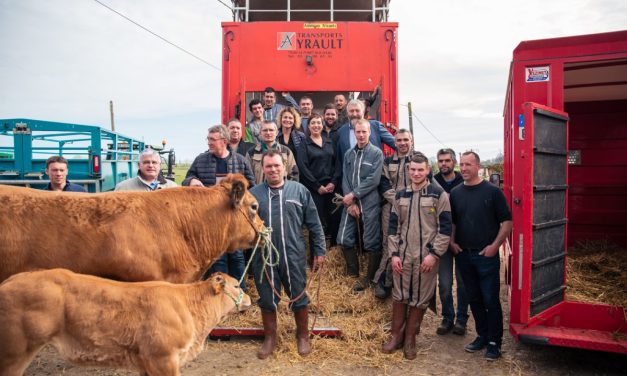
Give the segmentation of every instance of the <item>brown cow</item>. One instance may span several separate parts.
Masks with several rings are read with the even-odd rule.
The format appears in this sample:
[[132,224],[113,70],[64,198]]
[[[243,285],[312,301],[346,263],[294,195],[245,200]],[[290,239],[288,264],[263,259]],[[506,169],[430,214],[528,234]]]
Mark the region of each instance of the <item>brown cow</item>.
[[210,264],[224,252],[248,248],[255,244],[258,231],[263,228],[263,223],[257,214],[258,202],[246,189],[248,184],[244,177],[236,174],[227,176],[221,183],[211,188],[174,188],[152,192],[115,192],[96,194],[49,192],[17,187],[0,187],[0,282],[16,273],[40,269],[65,268],[80,273],[127,281],[165,280],[176,283],[197,281]]
[[80,365],[105,366],[137,370],[143,375],[179,375],[179,369],[186,362],[195,358],[203,348],[207,334],[228,313],[236,307],[241,311],[251,306],[251,300],[240,288],[237,280],[222,273],[215,273],[207,281],[190,284],[174,284],[159,281],[130,283],[113,281],[97,277],[73,273],[62,268],[17,274],[0,285],[0,376],[22,375],[37,352],[47,343],[51,343],[65,360]]

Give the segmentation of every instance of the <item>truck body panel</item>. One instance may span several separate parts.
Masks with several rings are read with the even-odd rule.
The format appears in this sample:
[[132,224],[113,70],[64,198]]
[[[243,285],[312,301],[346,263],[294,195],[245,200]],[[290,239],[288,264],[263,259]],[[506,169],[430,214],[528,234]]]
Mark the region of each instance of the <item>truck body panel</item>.
[[627,147],[627,31],[523,42],[514,51],[510,71],[504,111],[504,192],[512,210],[513,230],[505,248],[508,256],[507,281],[510,286],[510,331],[515,338],[525,341],[616,352],[627,353],[627,327],[623,307],[570,302],[566,289],[566,260],[568,247],[583,241],[609,240],[623,246],[627,244],[627,156],[624,152]]

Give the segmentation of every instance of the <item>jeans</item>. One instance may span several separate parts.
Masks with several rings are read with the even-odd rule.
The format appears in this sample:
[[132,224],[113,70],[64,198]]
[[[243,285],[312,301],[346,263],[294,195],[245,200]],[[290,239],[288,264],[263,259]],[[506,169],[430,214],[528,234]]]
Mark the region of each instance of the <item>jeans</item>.
[[[244,272],[245,266],[245,259],[243,250],[238,250],[231,253],[225,253],[217,260],[214,263],[204,275],[203,280],[207,279],[212,274],[216,272],[221,272],[225,273],[239,281]],[[246,291],[245,279],[242,279],[240,285],[243,290]]]
[[[457,322],[465,325],[468,319],[468,302],[463,281],[461,276],[459,262],[450,250],[447,251],[439,260],[439,281],[438,285],[442,309],[443,319],[453,324],[456,315]],[[455,316],[454,304],[452,295],[453,279],[453,273],[455,263],[455,277],[457,284],[457,311]]]
[[498,253],[492,257],[485,257],[479,254],[479,250],[470,250],[464,249],[457,257],[458,264],[461,272],[467,296],[475,322],[476,330],[477,334],[485,339],[489,342],[494,342],[499,346],[501,345],[503,333],[503,319],[499,293],[500,293],[500,262]]

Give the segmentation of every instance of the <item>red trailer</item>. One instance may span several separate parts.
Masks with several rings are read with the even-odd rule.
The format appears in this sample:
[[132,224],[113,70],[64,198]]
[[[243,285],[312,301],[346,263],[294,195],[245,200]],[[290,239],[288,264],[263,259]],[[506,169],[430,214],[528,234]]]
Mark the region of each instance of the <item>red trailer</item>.
[[380,87],[380,106],[370,115],[394,130],[398,122],[397,63],[397,23],[387,22],[389,0],[355,0],[337,1],[233,0],[234,22],[223,22],[222,91],[222,122],[236,116],[243,122],[252,115],[248,112],[248,103],[253,98],[261,99],[265,87],[273,87],[277,93],[288,92],[297,100],[305,94],[313,99],[315,110],[321,113],[325,104],[332,102],[335,95],[339,93],[356,97],[369,97],[376,87]]
[[608,239],[620,245],[627,245],[627,112],[627,31],[522,42],[513,52],[504,112],[504,190],[513,214],[513,231],[506,246],[508,255],[507,277],[510,296],[510,333],[519,341],[622,353],[627,353],[627,326],[624,307],[584,303],[569,301],[566,289],[566,260],[568,246],[583,240]]

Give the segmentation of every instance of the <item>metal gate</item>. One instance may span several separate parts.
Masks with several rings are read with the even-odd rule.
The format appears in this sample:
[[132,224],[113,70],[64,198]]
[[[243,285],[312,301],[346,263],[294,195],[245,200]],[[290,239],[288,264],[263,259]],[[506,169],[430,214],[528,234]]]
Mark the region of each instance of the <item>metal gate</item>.
[[532,209],[531,238],[531,279],[529,309],[532,317],[563,301],[565,293],[565,277],[568,185],[567,184],[568,132],[567,128],[568,118],[564,113],[528,102],[524,107],[526,132],[532,139],[533,145],[531,169],[527,170],[532,185],[529,209]]

